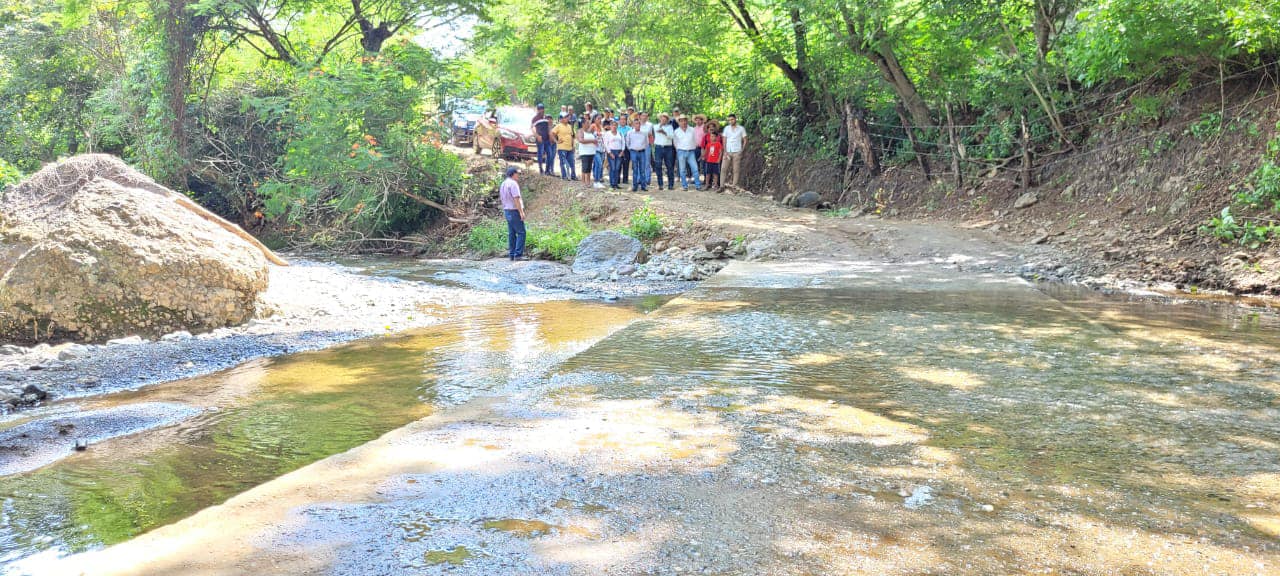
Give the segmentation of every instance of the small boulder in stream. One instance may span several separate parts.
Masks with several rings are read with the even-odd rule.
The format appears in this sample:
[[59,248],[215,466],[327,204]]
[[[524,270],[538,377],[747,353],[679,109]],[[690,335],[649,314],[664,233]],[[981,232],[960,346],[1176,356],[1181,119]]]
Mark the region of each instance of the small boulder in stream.
[[52,340],[103,341],[133,334],[160,335],[180,330],[204,331],[247,321],[254,314],[256,295],[268,286],[267,261],[283,263],[248,234],[109,155],[95,154],[74,157],[45,167],[25,181],[0,193],[0,341],[33,342]]
[[591,234],[582,240],[578,246],[572,269],[574,273],[583,274],[594,272],[605,275],[624,266],[642,263],[646,255],[643,245],[638,239],[613,231],[602,231]]

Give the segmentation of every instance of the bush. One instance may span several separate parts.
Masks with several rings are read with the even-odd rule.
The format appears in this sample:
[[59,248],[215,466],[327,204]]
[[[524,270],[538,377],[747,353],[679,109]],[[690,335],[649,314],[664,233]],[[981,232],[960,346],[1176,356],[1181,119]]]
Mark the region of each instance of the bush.
[[1234,242],[1250,249],[1256,249],[1280,232],[1280,226],[1261,224],[1245,219],[1238,220],[1230,211],[1230,207],[1225,207],[1219,216],[1211,218],[1207,225],[1201,227],[1201,231],[1209,233],[1219,240],[1227,242]]
[[[527,226],[526,252],[543,252],[553,260],[566,261],[575,256],[578,244],[592,232],[589,221],[576,211],[571,211],[553,225],[541,225],[528,221]],[[471,228],[466,237],[466,247],[481,256],[489,256],[506,254],[508,246],[507,223],[499,217],[481,221]]]
[[6,161],[0,157],[0,188],[10,184],[16,184],[21,180],[22,176],[21,172],[14,166]]
[[482,221],[471,228],[466,237],[466,246],[472,251],[484,256],[505,254],[508,248],[507,227],[506,222],[501,219],[488,219]]
[[290,95],[246,98],[246,107],[255,110],[265,122],[280,125],[285,144],[281,175],[261,184],[258,190],[267,216],[287,219],[289,223],[300,227],[317,226],[351,230],[371,236],[410,232],[419,229],[434,212],[417,198],[443,203],[454,200],[464,188],[464,166],[459,158],[443,150],[441,134],[435,133],[421,105],[420,87],[435,73],[431,54],[409,43],[386,46],[381,54],[350,64],[314,70],[300,79]]
[[660,236],[664,228],[664,224],[661,218],[652,208],[648,200],[643,205],[632,212],[628,226],[620,232],[644,241],[651,241]]
[[554,260],[567,261],[576,255],[577,246],[592,232],[589,221],[575,210],[566,215],[554,226],[543,226],[531,225],[528,234],[527,242],[531,250],[539,250],[545,252]]

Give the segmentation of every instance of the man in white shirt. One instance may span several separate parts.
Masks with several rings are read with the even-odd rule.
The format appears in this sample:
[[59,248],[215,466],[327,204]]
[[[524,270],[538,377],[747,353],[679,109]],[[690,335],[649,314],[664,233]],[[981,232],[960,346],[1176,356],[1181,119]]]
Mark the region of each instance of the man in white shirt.
[[676,153],[682,186],[683,190],[688,191],[688,178],[691,174],[695,188],[700,189],[698,168],[697,164],[699,143],[695,135],[694,127],[689,126],[687,117],[681,114],[677,119],[678,127],[674,130],[672,138]]
[[737,123],[736,115],[730,114],[727,118],[727,124],[722,130],[722,135],[724,139],[725,149],[724,171],[726,180],[734,187],[738,187],[740,168],[740,162],[747,140],[745,128]]
[[628,132],[625,138],[633,172],[632,179],[632,191],[647,191],[650,165],[648,159],[649,148],[652,138],[652,130],[646,134],[638,116],[632,122],[632,130]]
[[671,124],[669,115],[663,112],[659,117],[659,122],[654,129],[653,147],[654,153],[654,166],[659,190],[663,189],[663,179],[664,167],[668,176],[668,189],[674,189],[675,173],[675,162],[676,156],[672,139],[675,129]]

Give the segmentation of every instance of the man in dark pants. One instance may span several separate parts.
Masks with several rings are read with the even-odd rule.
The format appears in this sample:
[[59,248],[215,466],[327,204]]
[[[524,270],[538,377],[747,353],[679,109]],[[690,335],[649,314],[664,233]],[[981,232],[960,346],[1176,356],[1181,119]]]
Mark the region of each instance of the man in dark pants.
[[506,178],[500,188],[500,198],[508,225],[509,247],[509,258],[513,261],[520,259],[525,259],[524,252],[526,234],[525,223],[525,212],[518,182],[519,167],[510,166],[505,170]]
[[537,113],[532,120],[532,126],[537,142],[537,162],[541,173],[549,175],[553,173],[556,152],[556,148],[550,134],[552,120],[545,113],[545,107],[540,102],[537,106]]

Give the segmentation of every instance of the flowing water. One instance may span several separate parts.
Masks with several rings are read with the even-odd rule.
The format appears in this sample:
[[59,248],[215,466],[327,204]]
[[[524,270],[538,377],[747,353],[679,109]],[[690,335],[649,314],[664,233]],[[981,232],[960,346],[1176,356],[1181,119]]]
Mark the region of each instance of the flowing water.
[[[652,297],[616,304],[579,300],[557,300],[484,309],[458,309],[450,322],[396,336],[362,341],[327,350],[255,361],[215,374],[92,399],[70,401],[47,407],[51,415],[145,407],[176,416],[177,423],[94,445],[91,449],[32,472],[0,478],[0,565],[35,554],[58,555],[109,545],[182,518],[299,467],[366,442],[436,410],[478,396],[491,395],[528,380],[658,306],[667,298]],[[438,271],[404,268],[435,282]],[[396,265],[376,267],[379,273],[396,274]]]
[[[425,424],[354,451],[349,461],[321,468],[239,506],[270,508],[250,520],[232,510],[201,524],[272,537],[253,554],[221,542],[159,540],[66,567],[133,561],[142,549],[182,557],[173,565],[163,558],[142,573],[163,573],[208,547],[226,551],[197,559],[225,572],[264,561],[334,573],[599,574],[1277,574],[1280,566],[1280,322],[1274,311],[1201,303],[1169,304],[1026,283],[1014,278],[870,265],[735,265],[710,282],[643,317],[633,308],[573,303],[536,323],[479,331],[481,344],[459,345],[467,331],[442,329],[244,368],[293,382],[298,402],[349,381],[367,394],[368,382],[402,382],[404,390],[367,409],[403,421],[480,394],[506,394],[511,401],[444,424]],[[183,465],[127,462],[94,452],[0,485],[7,494],[6,526],[65,526],[69,533],[104,534],[83,526],[155,525],[165,509],[207,505],[169,492],[204,476],[221,439],[252,460],[218,463],[218,468],[272,467],[276,445],[302,446],[339,428],[265,413],[239,425],[228,407],[201,450],[181,458]],[[240,394],[224,407],[265,403],[273,386],[231,386],[233,372],[206,386],[209,395]],[[367,485],[314,501],[289,495],[318,482]],[[554,350],[553,342],[589,342],[547,355],[537,369],[517,369],[518,350]],[[178,425],[170,438],[155,435],[158,455],[184,445]],[[43,546],[82,547],[112,540],[63,537]],[[552,316],[565,336],[535,336]],[[346,419],[348,401],[330,403],[329,418]],[[10,532],[4,545],[31,550]],[[390,470],[378,458],[385,452],[398,459]],[[547,342],[542,348],[516,345],[526,339]],[[494,350],[509,361],[485,359]]]

